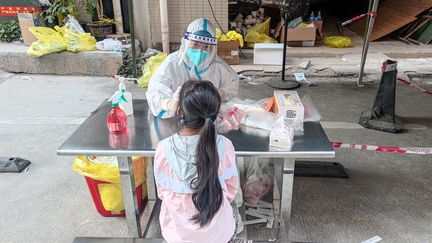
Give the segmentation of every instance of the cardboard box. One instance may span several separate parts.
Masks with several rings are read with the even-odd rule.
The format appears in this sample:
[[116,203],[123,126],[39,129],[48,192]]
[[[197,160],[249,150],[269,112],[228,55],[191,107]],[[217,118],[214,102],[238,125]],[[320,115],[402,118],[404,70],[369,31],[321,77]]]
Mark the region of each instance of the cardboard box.
[[283,54],[283,44],[279,43],[255,43],[254,46],[254,64],[267,65],[280,65],[282,64]]
[[[315,45],[315,41],[317,40],[321,40],[322,32],[323,21],[314,21],[314,27],[304,27],[288,28],[288,32],[287,41],[288,46],[295,46],[312,47]],[[280,29],[280,42],[283,42],[284,34],[284,29],[280,27],[279,28],[277,27],[276,29]]]
[[298,132],[299,131],[303,131],[304,113],[304,107],[302,102],[297,92],[295,91],[290,91],[278,90],[274,92],[274,110],[278,115],[283,117],[284,123],[286,127],[291,126],[293,127],[294,131]]
[[239,64],[239,59],[240,61],[239,54],[239,42],[237,41],[219,41],[218,44],[218,48],[217,53],[219,57],[220,57],[226,62],[231,65],[235,65]]
[[25,45],[30,46],[33,42],[37,41],[37,38],[29,31],[29,27],[40,26],[41,26],[41,22],[38,18],[38,14],[36,13],[18,13],[18,19],[22,37]]

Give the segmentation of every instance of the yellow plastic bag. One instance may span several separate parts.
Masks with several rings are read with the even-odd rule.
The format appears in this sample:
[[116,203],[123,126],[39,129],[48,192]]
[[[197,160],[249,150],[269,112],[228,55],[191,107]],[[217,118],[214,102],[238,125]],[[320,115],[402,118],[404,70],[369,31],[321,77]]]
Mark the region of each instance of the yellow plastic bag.
[[[117,158],[112,156],[77,156],[74,160],[73,166],[73,170],[82,175],[89,177],[93,179],[111,183],[120,183],[120,177],[119,170],[117,162]],[[135,184],[138,185],[145,181],[146,175],[146,161],[144,157],[132,157],[133,163],[133,167],[135,180]]]
[[326,36],[325,38],[324,36],[324,41],[325,45],[336,48],[343,48],[352,47],[354,46],[351,39],[349,37],[339,36]]
[[254,31],[258,33],[259,34],[264,34],[268,36],[269,36],[270,24],[270,22],[271,18],[269,18],[263,22],[262,23],[255,26],[249,29],[248,32]]
[[[99,192],[101,197],[101,201],[104,208],[104,209],[113,213],[119,213],[123,211],[125,209],[122,194],[121,184],[99,184],[98,187]],[[145,184],[143,184],[142,189],[142,198],[140,199],[143,199],[147,197],[147,188]]]
[[148,87],[149,81],[161,64],[166,58],[167,57],[167,53],[161,53],[147,59],[147,60],[142,70],[143,74],[142,76],[138,78],[138,86],[142,88],[144,88]]
[[236,40],[239,42],[239,46],[242,48],[244,46],[244,42],[243,37],[242,35],[235,31],[230,31],[226,33],[226,35],[222,33],[220,29],[216,28],[216,38],[220,41],[227,41]]
[[[109,184],[99,184],[98,187],[102,203],[105,209],[112,212],[120,212],[124,210],[124,204],[122,194],[119,170],[117,163],[117,158],[110,156],[79,156],[74,159],[73,170],[82,175],[97,180],[111,183]],[[134,174],[135,186],[142,185],[142,198],[147,197],[147,189],[145,181],[146,179],[146,159],[143,157],[132,157],[132,163]]]
[[39,40],[35,42],[28,48],[27,53],[30,56],[35,57],[39,57],[48,54],[63,51],[67,49],[66,40],[62,34],[53,29],[46,27],[29,27],[29,31]]
[[76,52],[91,51],[96,50],[96,39],[89,33],[78,33],[71,30],[65,27],[61,27],[56,26],[55,28],[60,32],[62,32],[67,42],[67,50],[71,52]]
[[256,43],[277,43],[277,41],[267,35],[258,33],[258,32],[253,31],[249,31],[246,35],[245,37],[245,41],[248,42],[248,47],[253,47],[253,44]]

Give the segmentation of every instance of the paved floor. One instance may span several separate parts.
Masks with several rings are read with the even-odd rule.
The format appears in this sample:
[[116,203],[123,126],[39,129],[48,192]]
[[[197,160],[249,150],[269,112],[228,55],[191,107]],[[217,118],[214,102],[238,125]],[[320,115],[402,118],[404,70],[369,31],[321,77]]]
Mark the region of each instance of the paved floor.
[[[30,75],[31,80],[23,79],[21,74],[12,75],[0,72],[0,102],[1,106],[0,127],[0,156],[18,156],[33,161],[28,173],[14,174],[0,174],[0,242],[71,242],[76,236],[127,237],[127,229],[124,218],[102,218],[95,210],[83,177],[72,171],[72,157],[56,157],[56,149],[103,100],[110,96],[116,85],[115,81],[109,78],[87,77]],[[304,242],[360,242],[378,234],[386,242],[430,242],[432,238],[432,156],[396,154],[340,149],[335,159],[345,166],[351,179],[295,178],[290,240]],[[405,118],[412,129],[398,135],[367,130],[356,126],[361,111],[370,109],[377,86],[356,88],[353,83],[338,83],[318,82],[318,86],[298,89],[300,94],[309,94],[322,114],[323,125],[330,139],[351,143],[361,143],[400,146],[432,146],[432,97],[404,85],[397,85],[397,114]],[[257,99],[271,96],[272,90],[266,85],[254,85],[242,83],[240,96]],[[417,79],[424,88],[432,89],[431,78]],[[135,98],[144,97],[144,90],[131,86]]]

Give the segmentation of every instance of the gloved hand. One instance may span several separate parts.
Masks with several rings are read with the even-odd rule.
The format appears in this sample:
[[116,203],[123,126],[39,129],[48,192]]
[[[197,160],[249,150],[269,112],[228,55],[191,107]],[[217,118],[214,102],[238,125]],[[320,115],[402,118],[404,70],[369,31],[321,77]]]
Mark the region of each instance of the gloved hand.
[[161,105],[162,109],[163,109],[170,112],[175,112],[177,108],[180,96],[180,94],[181,86],[177,88],[177,89],[174,93],[172,98],[170,99],[166,99],[161,102]]

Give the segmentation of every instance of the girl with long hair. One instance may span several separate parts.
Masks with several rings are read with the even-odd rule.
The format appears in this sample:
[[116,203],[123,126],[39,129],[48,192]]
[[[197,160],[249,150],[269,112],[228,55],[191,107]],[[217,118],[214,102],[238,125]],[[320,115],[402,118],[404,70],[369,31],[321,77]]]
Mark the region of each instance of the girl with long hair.
[[180,92],[179,103],[177,111],[182,127],[179,132],[160,142],[156,149],[154,168],[155,178],[157,186],[158,196],[162,201],[161,209],[159,218],[163,237],[169,242],[211,242],[224,243],[230,241],[235,233],[236,224],[235,213],[236,207],[231,205],[238,190],[238,175],[235,160],[234,148],[231,141],[224,136],[216,134],[214,123],[218,114],[221,102],[220,95],[211,82],[205,81],[188,81],[182,87]]

